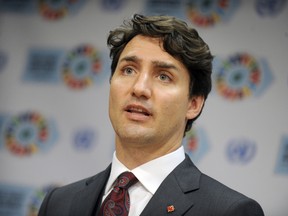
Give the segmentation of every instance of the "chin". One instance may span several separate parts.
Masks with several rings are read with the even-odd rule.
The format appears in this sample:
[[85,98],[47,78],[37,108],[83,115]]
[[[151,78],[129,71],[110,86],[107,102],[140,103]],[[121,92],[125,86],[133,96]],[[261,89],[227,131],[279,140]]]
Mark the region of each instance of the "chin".
[[118,133],[117,133],[120,140],[122,140],[126,142],[141,143],[151,142],[149,141],[152,140],[154,136],[150,133],[152,132],[147,131],[147,129],[143,130],[144,129],[138,129],[134,127],[130,130],[126,128],[125,128],[124,132],[123,130]]

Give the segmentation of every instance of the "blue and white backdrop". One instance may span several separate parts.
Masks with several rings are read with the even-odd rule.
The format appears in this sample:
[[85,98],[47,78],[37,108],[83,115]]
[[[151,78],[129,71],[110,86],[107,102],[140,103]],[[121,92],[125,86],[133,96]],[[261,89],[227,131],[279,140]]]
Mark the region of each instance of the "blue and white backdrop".
[[215,56],[213,74],[213,90],[208,99],[203,113],[185,139],[183,143],[187,153],[202,171],[233,188],[259,201],[267,216],[283,216],[288,215],[288,81],[288,4],[286,0],[212,0],[208,1],[194,0],[146,0],[142,1],[124,0],[25,0],[0,0],[0,216],[28,216],[37,215],[40,204],[46,192],[55,186],[62,185],[93,175],[102,170],[110,163],[114,147],[114,134],[110,124],[107,111],[109,86],[110,64],[106,42],[108,31],[122,24],[123,19],[129,18],[135,13],[173,15],[185,20],[197,29],[210,46]]

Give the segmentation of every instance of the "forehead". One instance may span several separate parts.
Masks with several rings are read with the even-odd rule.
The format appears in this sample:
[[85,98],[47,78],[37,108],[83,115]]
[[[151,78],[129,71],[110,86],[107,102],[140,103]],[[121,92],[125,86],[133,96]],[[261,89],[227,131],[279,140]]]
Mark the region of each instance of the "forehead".
[[158,38],[154,38],[141,35],[137,35],[132,40],[128,42],[120,56],[119,60],[121,61],[121,59],[125,58],[128,56],[132,56],[136,57],[141,60],[149,62],[155,62],[159,61],[163,62],[172,63],[179,67],[184,68],[186,67],[182,64],[182,62],[177,59],[164,50],[162,41]]
[[155,38],[141,35],[137,35],[134,37],[128,42],[123,51],[133,49],[143,48],[146,47],[145,51],[146,50],[150,50],[146,48],[150,47],[150,48],[152,47],[160,49],[158,50],[164,52],[166,52],[165,51],[162,46],[162,42],[159,38]]

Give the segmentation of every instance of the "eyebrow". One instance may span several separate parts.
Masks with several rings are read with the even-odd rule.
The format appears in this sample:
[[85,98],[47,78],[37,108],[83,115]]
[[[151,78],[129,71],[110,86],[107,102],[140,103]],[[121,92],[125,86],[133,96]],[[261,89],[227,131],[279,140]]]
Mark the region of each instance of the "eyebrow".
[[[177,67],[173,64],[162,61],[154,60],[156,61],[152,61],[152,64],[155,66],[159,68],[168,69],[172,69],[179,70],[178,67]],[[126,61],[129,62],[133,62],[138,63],[142,61],[142,60],[138,58],[139,57],[132,55],[134,56],[126,56],[120,59],[120,62]]]
[[137,62],[135,63],[142,61],[136,56],[126,56],[122,58],[121,58],[119,62],[127,61],[130,62],[130,61],[133,62]]
[[154,61],[152,62],[153,64],[154,65],[159,68],[168,69],[173,69],[178,70],[178,69],[174,64],[166,63],[168,62],[158,61]]

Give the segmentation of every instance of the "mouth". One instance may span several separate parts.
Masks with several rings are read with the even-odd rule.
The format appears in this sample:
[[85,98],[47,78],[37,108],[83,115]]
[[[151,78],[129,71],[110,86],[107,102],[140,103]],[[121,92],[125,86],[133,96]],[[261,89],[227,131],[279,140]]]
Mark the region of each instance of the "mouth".
[[125,109],[125,111],[133,114],[138,114],[146,116],[151,116],[152,114],[149,110],[142,106],[136,105],[128,105]]

